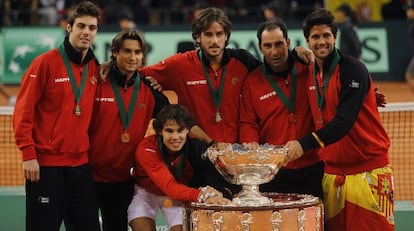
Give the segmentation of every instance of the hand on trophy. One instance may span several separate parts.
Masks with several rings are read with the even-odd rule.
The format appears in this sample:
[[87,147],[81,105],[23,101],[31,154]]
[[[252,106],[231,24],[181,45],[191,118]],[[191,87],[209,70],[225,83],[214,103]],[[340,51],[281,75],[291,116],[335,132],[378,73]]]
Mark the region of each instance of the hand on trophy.
[[303,149],[300,143],[296,140],[292,140],[292,141],[287,142],[284,148],[286,149],[285,160],[285,164],[286,164],[299,158],[304,154]]
[[212,204],[219,204],[223,205],[226,204],[230,204],[231,202],[230,200],[224,197],[223,196],[221,192],[217,190],[212,187],[208,186],[200,188],[200,193],[198,197],[198,201],[201,203]]
[[250,150],[258,149],[260,146],[257,142],[253,142],[249,143],[243,143],[242,145],[246,148]]
[[208,159],[214,164],[219,154],[227,150],[227,151],[231,151],[232,149],[232,144],[230,143],[222,142],[218,142],[213,140],[209,146],[208,150],[202,154],[203,158]]
[[221,142],[217,142],[213,144],[213,145],[211,146],[219,151],[224,150],[231,148],[231,143]]

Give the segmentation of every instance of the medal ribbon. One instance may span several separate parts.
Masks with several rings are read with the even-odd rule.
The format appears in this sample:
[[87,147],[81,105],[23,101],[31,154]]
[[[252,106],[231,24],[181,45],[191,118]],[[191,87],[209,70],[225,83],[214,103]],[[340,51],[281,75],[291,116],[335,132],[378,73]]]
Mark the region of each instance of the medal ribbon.
[[294,113],[296,96],[297,76],[297,69],[295,65],[293,67],[291,73],[291,80],[292,82],[290,90],[291,96],[290,94],[290,99],[288,99],[279,86],[271,76],[267,74],[266,69],[264,63],[262,65],[262,71],[266,78],[281,100],[290,113]]
[[334,48],[335,55],[333,60],[330,66],[327,74],[324,80],[323,79],[322,92],[322,96],[319,89],[319,85],[317,80],[316,65],[315,65],[313,74],[316,91],[316,98],[318,105],[319,108],[321,109],[324,103],[325,97],[326,92],[328,84],[335,68],[338,63],[340,58],[338,53],[336,49]]
[[[169,169],[172,174],[170,167],[171,167],[169,163],[168,153],[165,149],[165,147],[162,141],[162,136],[158,136],[157,138],[157,142],[161,152],[162,153],[164,162]],[[185,151],[181,150],[179,156],[180,159],[174,174],[173,174],[175,179],[178,181],[181,176],[183,171],[184,159],[184,152]]]
[[140,85],[140,76],[137,72],[137,76],[134,81],[134,88],[130,103],[128,107],[128,111],[127,113],[117,84],[115,78],[117,78],[113,75],[113,71],[111,71],[109,76],[111,83],[113,91],[115,95],[116,102],[119,109],[121,120],[126,130],[128,130],[132,116],[138,96]]
[[86,80],[88,73],[88,64],[85,64],[85,66],[81,81],[79,88],[77,88],[76,83],[73,72],[71,67],[69,58],[67,55],[63,44],[61,44],[58,48],[59,51],[63,59],[66,69],[68,73],[73,93],[74,93],[75,98],[75,102],[78,103],[80,102],[80,99],[83,92]]
[[208,70],[203,61],[202,55],[202,51],[198,51],[199,57],[201,61],[209,87],[214,101],[214,103],[217,109],[219,109],[221,102],[223,94],[224,85],[226,74],[226,69],[224,66],[222,72],[220,85],[218,91],[216,91],[209,75]]

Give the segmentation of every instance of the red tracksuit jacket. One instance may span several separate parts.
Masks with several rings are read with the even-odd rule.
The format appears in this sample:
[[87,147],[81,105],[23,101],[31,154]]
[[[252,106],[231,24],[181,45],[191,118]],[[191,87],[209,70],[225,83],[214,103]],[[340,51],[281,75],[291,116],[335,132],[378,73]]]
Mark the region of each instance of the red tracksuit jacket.
[[[164,161],[163,156],[157,144],[157,135],[154,135],[147,137],[140,143],[135,155],[137,161],[135,171],[136,179],[136,183],[151,193],[158,195],[165,195],[175,200],[197,202],[200,190],[196,188],[192,188],[186,185],[190,181],[194,172],[189,160],[188,162],[189,155],[199,155],[199,153],[194,153],[190,152],[184,154],[184,161],[182,177],[177,181],[171,172],[174,172],[180,158],[174,158],[170,156],[168,163],[174,163],[171,171]],[[185,142],[193,142],[190,138]]]
[[88,162],[87,151],[89,147],[88,130],[92,114],[93,100],[96,88],[99,65],[92,51],[89,50],[84,62],[80,63],[81,57],[65,39],[65,49],[68,55],[77,86],[79,86],[86,62],[88,66],[88,73],[85,85],[79,104],[82,110],[81,115],[77,116],[73,112],[75,105],[75,97],[71,87],[69,77],[62,58],[58,50],[54,49],[42,54],[33,60],[23,76],[13,115],[13,124],[17,146],[22,150],[23,160],[38,159],[40,166],[78,166]]
[[[327,147],[320,149],[321,158],[325,161],[325,172],[331,174],[343,175],[344,174],[354,174],[381,167],[386,166],[389,162],[388,150],[390,145],[390,141],[381,122],[376,102],[374,87],[368,71],[364,65],[358,60],[348,56],[344,56],[338,51],[340,55],[340,61],[334,70],[327,87],[324,103],[320,113],[316,98],[316,86],[322,92],[321,84],[320,71],[317,72],[317,83],[315,84],[313,74],[309,76],[308,96],[316,126],[316,133]],[[305,150],[312,146],[317,146],[315,140],[310,135],[301,139],[300,141]],[[334,52],[325,60],[324,71],[326,71],[333,60]],[[318,123],[318,119],[321,115],[323,119],[324,123]]]
[[[155,116],[163,105],[168,104],[168,99],[161,93],[150,88],[143,77],[141,77],[140,87],[129,127],[127,131],[130,137],[130,142],[126,143],[121,142],[121,136],[125,131],[110,80],[108,79],[105,83],[98,85],[93,110],[93,118],[89,130],[90,140],[89,159],[92,169],[94,180],[102,182],[116,182],[127,181],[131,179],[130,170],[133,166],[134,162],[134,153],[139,143],[144,137],[151,119]],[[118,71],[110,70],[116,73],[114,78],[117,78],[117,85],[123,101],[125,110],[128,111],[135,85],[125,85],[125,77],[119,75]]]
[[[222,115],[223,120],[220,122],[214,122],[214,116],[217,111],[209,87],[201,61],[199,58],[197,50],[176,54],[157,64],[147,67],[145,67],[139,72],[146,76],[152,76],[158,80],[165,90],[174,90],[178,96],[178,103],[188,108],[193,115],[198,125],[213,139],[223,142],[235,143],[237,140],[237,134],[238,130],[237,125],[241,87],[248,72],[249,72],[259,65],[259,61],[246,51],[238,49],[225,49],[223,57],[222,66],[219,70],[213,71],[210,67],[208,71],[211,79],[216,90],[218,89],[223,71],[223,67],[225,67],[225,80],[222,101],[219,109]],[[210,66],[206,57],[204,59],[208,68]]]
[[[266,143],[276,145],[284,145],[287,141],[301,137],[314,130],[314,126],[306,92],[306,85],[307,77],[310,72],[309,65],[300,64],[299,62],[294,62],[291,58],[292,68],[293,62],[297,69],[297,81],[295,107],[296,123],[289,123],[290,113],[263,73],[261,66],[257,68],[249,74],[245,81],[242,92],[240,115],[240,127],[239,138],[241,143],[248,142],[257,142],[260,144]],[[312,149],[301,158],[288,164],[287,168],[303,168],[321,161],[316,149]],[[271,76],[289,100],[291,96],[292,77],[290,73],[286,79],[279,77]]]

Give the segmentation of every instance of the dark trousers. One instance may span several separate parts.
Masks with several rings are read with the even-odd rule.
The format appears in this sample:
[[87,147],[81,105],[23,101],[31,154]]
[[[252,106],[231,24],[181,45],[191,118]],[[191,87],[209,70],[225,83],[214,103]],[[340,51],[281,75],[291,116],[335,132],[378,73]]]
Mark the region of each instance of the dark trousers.
[[89,164],[76,167],[40,167],[40,181],[36,182],[26,181],[26,231],[58,231],[63,221],[65,221],[66,231],[92,231],[99,230],[99,223],[97,211],[97,206],[96,193],[92,178],[91,170]]
[[324,174],[324,162],[320,162],[304,168],[298,169],[287,169],[283,168],[279,170],[274,179],[268,183],[260,185],[260,191],[263,192],[295,193],[304,194],[309,194],[323,199],[322,179]]
[[102,223],[103,231],[123,231],[128,229],[128,225],[127,214],[128,207],[132,199],[134,188],[134,181],[131,179],[130,181],[122,182],[113,182],[109,183],[99,182],[95,182],[96,189],[98,198],[98,204],[102,217]]

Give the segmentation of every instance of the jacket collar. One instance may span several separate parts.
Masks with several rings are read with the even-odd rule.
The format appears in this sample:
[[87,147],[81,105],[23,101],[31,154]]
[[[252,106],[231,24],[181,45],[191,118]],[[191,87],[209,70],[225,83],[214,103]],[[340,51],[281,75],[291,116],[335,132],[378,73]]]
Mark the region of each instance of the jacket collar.
[[[338,53],[341,58],[342,54],[337,48],[334,48],[330,54],[324,59],[323,64],[323,72],[327,72],[329,70],[330,66],[334,59],[335,55],[335,49],[337,53],[338,51]],[[316,70],[319,71],[319,67],[318,65],[314,65],[316,66]]]
[[78,51],[77,52],[69,42],[69,38],[70,37],[66,36],[63,44],[64,44],[65,50],[71,62],[72,62],[79,65],[88,63],[90,60],[95,59],[97,63],[97,61],[93,52],[91,49],[92,48],[89,48],[85,57],[82,64],[82,52]]
[[[221,67],[226,65],[230,60],[230,57],[229,52],[227,48],[225,48],[223,52],[223,57],[221,61]],[[202,60],[205,66],[210,67],[210,58],[204,54],[205,53],[201,51],[201,49],[197,52],[201,52],[202,56]]]
[[112,63],[110,73],[111,71],[110,75],[112,75],[115,79],[117,83],[120,87],[125,87],[125,86],[129,87],[133,85],[134,85],[136,77],[137,77],[137,71],[135,71],[132,77],[129,81],[126,81],[127,78],[126,75],[122,75],[120,72],[119,68],[114,64],[114,61],[110,62]]

